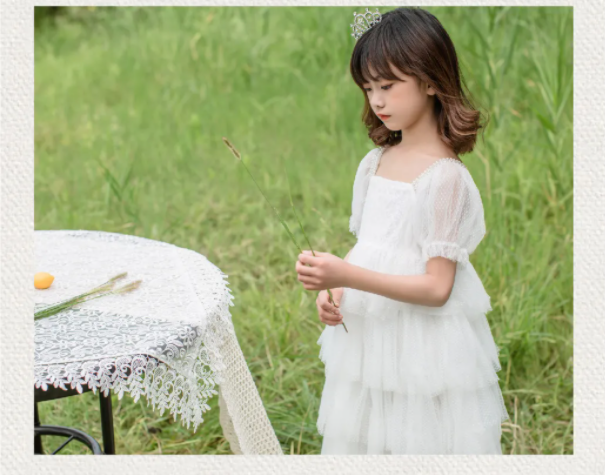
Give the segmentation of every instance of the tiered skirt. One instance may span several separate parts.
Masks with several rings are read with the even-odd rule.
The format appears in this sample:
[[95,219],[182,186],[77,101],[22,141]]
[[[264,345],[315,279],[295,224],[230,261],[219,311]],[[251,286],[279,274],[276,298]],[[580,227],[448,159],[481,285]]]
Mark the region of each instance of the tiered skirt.
[[[322,454],[500,454],[501,423],[509,418],[499,385],[497,372],[501,369],[496,346],[485,315],[491,308],[483,287],[470,265],[456,274],[457,288],[444,307],[426,307],[404,303],[352,289],[345,289],[340,308],[349,333],[341,326],[326,326],[319,339],[320,358],[325,365],[325,380],[317,423],[318,431],[323,437]],[[461,290],[472,291],[473,298],[460,299]]]

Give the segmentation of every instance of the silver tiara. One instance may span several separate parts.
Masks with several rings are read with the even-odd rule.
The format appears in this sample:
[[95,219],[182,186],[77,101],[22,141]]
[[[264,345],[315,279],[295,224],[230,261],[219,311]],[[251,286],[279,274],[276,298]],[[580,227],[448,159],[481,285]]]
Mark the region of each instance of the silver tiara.
[[362,14],[358,14],[354,11],[354,23],[350,25],[353,31],[352,35],[356,41],[368,30],[381,21],[381,15],[377,8],[375,13],[371,12],[366,7],[366,12]]

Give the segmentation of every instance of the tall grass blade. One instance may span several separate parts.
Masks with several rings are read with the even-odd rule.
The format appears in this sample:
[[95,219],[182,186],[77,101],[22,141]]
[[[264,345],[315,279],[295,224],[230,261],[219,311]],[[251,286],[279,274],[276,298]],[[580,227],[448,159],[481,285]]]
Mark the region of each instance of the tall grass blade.
[[[305,231],[298,214],[293,202],[288,172],[285,160],[282,159],[286,177],[288,189],[290,204],[297,221],[302,232],[313,255],[316,256],[309,239]],[[338,307],[336,303],[332,293],[330,289],[327,289],[331,302]],[[348,333],[348,330],[343,320],[342,324],[346,332]]]

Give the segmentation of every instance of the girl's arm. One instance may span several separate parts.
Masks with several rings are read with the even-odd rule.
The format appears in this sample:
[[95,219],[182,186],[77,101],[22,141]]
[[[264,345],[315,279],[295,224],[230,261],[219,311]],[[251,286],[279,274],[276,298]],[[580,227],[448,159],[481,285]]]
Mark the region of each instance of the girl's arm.
[[456,269],[456,262],[443,257],[435,257],[428,260],[426,267],[426,273],[421,275],[394,275],[381,273],[360,267],[347,262],[344,277],[343,287],[351,288],[384,296],[388,298],[413,304],[435,307],[443,306],[449,298],[453,286]]
[[419,275],[396,275],[377,272],[352,264],[346,261],[350,253],[343,259],[329,253],[316,252],[316,256],[312,256],[311,251],[305,250],[298,257],[296,268],[298,275],[298,280],[302,282],[306,290],[323,290],[329,288],[336,288],[345,287],[377,294],[396,300],[414,304],[436,307],[443,306],[449,298],[453,287],[456,270],[456,261],[440,256],[436,256],[428,259],[425,274]]
[[353,248],[351,248],[343,260],[348,262],[348,258]]

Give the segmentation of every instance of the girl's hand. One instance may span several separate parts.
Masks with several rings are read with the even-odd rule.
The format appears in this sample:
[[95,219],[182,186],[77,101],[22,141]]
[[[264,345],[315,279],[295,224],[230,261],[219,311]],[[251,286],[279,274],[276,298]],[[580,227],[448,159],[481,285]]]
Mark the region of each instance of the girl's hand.
[[314,257],[311,251],[306,250],[299,254],[296,266],[296,270],[298,274],[298,279],[303,285],[306,290],[323,290],[346,286],[346,275],[348,263],[342,259],[329,253],[319,252],[315,252],[316,257]]
[[342,323],[342,316],[340,313],[339,308],[340,302],[344,289],[342,288],[331,289],[332,294],[336,302],[336,306],[331,302],[329,295],[326,290],[320,291],[316,300],[316,304],[320,321],[331,326],[335,326]]

